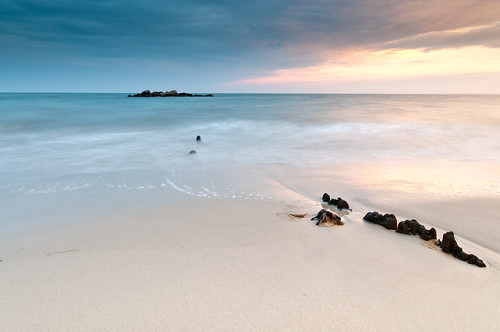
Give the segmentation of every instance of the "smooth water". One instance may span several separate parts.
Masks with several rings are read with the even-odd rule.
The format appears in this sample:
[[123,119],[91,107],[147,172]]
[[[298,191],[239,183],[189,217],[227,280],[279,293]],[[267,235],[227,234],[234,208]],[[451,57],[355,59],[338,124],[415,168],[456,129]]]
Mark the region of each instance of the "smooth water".
[[[175,182],[163,175],[194,169],[267,165],[279,165],[304,168],[366,169],[389,165],[393,172],[401,170],[398,176],[417,183],[413,166],[418,165],[420,179],[427,166],[434,177],[445,177],[450,167],[462,178],[459,168],[467,175],[468,187],[477,195],[500,195],[500,172],[496,169],[500,162],[500,96],[454,95],[342,95],[280,94],[217,94],[212,98],[127,98],[125,94],[78,94],[2,93],[0,99],[0,193],[18,192],[43,193],[133,183],[138,188],[166,185],[176,187]],[[202,143],[195,142],[196,135],[201,135]],[[476,167],[478,183],[473,179]],[[198,151],[193,156],[188,152],[192,150]]]

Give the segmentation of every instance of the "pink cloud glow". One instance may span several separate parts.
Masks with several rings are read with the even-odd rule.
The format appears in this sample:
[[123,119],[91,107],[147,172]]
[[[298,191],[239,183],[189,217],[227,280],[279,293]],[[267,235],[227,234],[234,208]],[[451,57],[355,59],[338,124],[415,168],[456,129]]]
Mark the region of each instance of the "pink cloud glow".
[[[326,61],[319,65],[305,67],[287,68],[276,70],[265,76],[246,79],[232,83],[232,85],[249,87],[266,86],[276,86],[291,87],[304,84],[330,86],[337,84],[358,82],[371,83],[415,79],[425,80],[431,78],[464,75],[491,74],[497,77],[500,75],[500,49],[477,46],[472,46],[455,49],[442,49],[430,51],[423,49],[395,49],[380,51],[352,51],[337,55],[334,59]],[[497,87],[491,85],[486,93],[500,93],[500,83]]]

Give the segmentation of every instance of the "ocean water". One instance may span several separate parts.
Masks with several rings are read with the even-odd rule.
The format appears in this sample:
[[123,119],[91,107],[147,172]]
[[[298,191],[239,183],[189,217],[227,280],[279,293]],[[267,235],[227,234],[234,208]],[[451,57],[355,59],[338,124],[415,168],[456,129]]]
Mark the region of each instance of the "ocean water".
[[[293,168],[312,176],[319,170],[328,170],[331,176],[345,179],[365,188],[386,187],[408,192],[417,191],[443,195],[484,196],[500,196],[500,96],[476,95],[363,95],[287,94],[217,94],[212,98],[127,98],[127,94],[87,94],[1,93],[0,101],[0,194],[46,194],[103,187],[132,190],[168,187],[191,194],[209,197],[235,197],[237,191],[228,189],[230,182],[222,184],[213,183],[201,172],[216,169],[239,169],[243,170],[262,167]],[[264,197],[265,193],[248,191],[247,195]],[[203,138],[201,144],[195,141],[197,134]]]

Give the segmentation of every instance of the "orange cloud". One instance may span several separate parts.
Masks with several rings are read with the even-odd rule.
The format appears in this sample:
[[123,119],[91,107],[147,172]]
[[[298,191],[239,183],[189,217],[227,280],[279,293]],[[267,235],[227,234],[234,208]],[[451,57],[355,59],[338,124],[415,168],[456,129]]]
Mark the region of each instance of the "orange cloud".
[[346,52],[320,65],[306,67],[288,68],[273,71],[266,76],[247,79],[232,83],[236,85],[275,85],[306,82],[323,83],[332,83],[346,81],[371,81],[393,79],[402,79],[435,76],[458,75],[480,73],[500,73],[500,49],[477,46],[471,46],[458,49],[443,49],[431,51],[420,49],[373,51],[358,51]]

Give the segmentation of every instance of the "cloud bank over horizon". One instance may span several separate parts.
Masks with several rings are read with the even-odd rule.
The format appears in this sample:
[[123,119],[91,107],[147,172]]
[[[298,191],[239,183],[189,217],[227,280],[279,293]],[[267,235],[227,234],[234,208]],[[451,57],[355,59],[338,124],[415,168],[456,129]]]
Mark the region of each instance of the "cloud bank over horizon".
[[[151,1],[143,4],[126,0],[78,1],[58,0],[46,1],[24,0],[10,1],[0,0],[0,40],[2,47],[0,66],[3,78],[0,82],[0,91],[94,91],[129,92],[147,88],[163,90],[173,88],[203,92],[307,92],[484,93],[500,93],[500,86],[493,82],[500,81],[500,3],[496,0],[350,0],[303,0],[281,1],[275,0],[238,2],[223,0],[207,2],[198,0],[175,1]],[[426,82],[446,82],[446,87],[436,83],[432,90]]]

